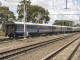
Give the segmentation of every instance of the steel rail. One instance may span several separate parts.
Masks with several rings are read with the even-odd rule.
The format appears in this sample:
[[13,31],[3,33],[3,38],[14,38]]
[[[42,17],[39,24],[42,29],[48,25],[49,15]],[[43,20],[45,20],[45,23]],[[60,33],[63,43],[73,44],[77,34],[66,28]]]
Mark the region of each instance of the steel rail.
[[[55,56],[60,52],[67,47],[80,38],[80,37],[79,37],[75,39],[65,45],[59,49],[55,51],[43,58],[40,60],[51,60],[51,58]],[[73,53],[72,53],[68,59],[70,59],[71,58]]]
[[67,60],[71,60],[75,53],[79,47],[80,45],[80,41],[75,48],[71,53],[67,59]]
[[0,38],[0,43],[6,41],[13,40],[9,38],[2,38],[1,40]]
[[[0,43],[4,43],[6,41],[16,40],[12,38],[2,38],[1,40],[0,38]],[[21,39],[16,39],[19,40]],[[75,34],[77,34],[76,32]]]
[[6,59],[13,56],[20,54],[26,51],[29,51],[36,48],[49,44],[54,42],[68,38],[72,36],[73,36],[75,35],[71,35],[69,36],[61,37],[56,39],[52,39],[44,42],[41,42],[27,46],[22,47],[14,49],[8,51],[0,52],[0,59]]

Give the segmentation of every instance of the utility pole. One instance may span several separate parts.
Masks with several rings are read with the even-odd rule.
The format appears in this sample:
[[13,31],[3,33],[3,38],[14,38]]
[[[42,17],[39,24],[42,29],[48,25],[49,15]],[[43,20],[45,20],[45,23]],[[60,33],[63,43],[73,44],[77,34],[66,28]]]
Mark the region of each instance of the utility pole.
[[[68,10],[67,9],[70,9],[68,8],[68,1],[66,0],[66,7],[64,9]],[[63,21],[64,24],[65,25],[65,22]],[[64,34],[65,34],[65,31],[64,31]],[[66,30],[66,29],[65,29]]]
[[[24,38],[25,40],[28,35],[27,29],[27,25],[26,22],[27,20],[27,13],[26,2],[25,4],[26,1],[27,0],[24,0]],[[29,1],[29,6],[30,4],[30,0],[28,0],[27,1]],[[27,2],[27,4],[28,4],[28,3]]]
[[69,9],[68,6],[68,1],[66,0],[66,7],[63,9]]
[[26,26],[27,28],[26,23],[26,15],[27,17],[26,11],[26,7],[25,0],[24,1],[24,39],[26,39],[26,31],[27,33],[26,29],[27,31]]
[[68,8],[67,5],[67,0],[66,1],[66,10]]

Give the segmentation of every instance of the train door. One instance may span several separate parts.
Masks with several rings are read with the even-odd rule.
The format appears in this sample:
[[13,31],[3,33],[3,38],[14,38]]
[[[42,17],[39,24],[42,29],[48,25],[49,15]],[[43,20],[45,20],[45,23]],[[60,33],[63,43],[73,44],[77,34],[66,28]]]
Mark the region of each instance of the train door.
[[7,25],[7,35],[10,37],[14,37],[15,33],[15,25],[13,24],[9,24],[11,25]]

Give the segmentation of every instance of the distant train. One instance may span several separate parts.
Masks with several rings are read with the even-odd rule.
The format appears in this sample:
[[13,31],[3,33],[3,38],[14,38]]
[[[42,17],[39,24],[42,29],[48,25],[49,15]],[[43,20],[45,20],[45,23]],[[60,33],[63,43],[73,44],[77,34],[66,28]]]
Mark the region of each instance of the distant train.
[[[27,27],[26,33],[28,33],[30,37],[30,35],[44,34],[47,34],[52,33],[50,34],[61,33],[65,33],[63,32],[67,33],[76,32],[80,32],[80,27],[76,27],[64,26],[51,25],[45,24],[38,24],[30,23],[26,23],[26,29]],[[22,22],[12,22],[14,23],[10,23],[6,24],[6,36],[11,37],[16,37],[24,35],[24,23]]]

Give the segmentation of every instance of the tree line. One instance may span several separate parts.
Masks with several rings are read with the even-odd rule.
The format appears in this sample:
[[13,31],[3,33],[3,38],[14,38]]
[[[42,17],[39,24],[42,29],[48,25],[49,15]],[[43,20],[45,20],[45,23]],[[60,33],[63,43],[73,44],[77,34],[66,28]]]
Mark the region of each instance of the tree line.
[[[31,2],[30,1],[26,1],[25,3],[26,9],[26,15],[27,13],[26,18],[26,22],[39,23],[43,23],[43,19],[45,23],[49,23],[48,22],[50,19],[48,10],[47,10],[44,8],[40,6],[36,5],[31,5]],[[9,8],[5,6],[0,6],[0,23],[5,22],[7,22],[11,20],[13,21],[16,20],[16,17],[15,17],[13,12],[9,10]],[[24,1],[21,1],[19,5],[17,7],[18,18],[17,21],[22,21],[23,20],[24,14],[23,15],[24,11]]]
[[74,22],[69,20],[56,20],[53,25],[57,25],[66,26],[73,26],[74,24]]
[[[48,23],[49,20],[50,22],[49,11],[42,7],[37,5],[31,5],[31,1],[30,0],[25,2],[26,12],[27,16],[26,14],[26,22],[39,23],[44,23],[42,22],[47,23]],[[24,16],[24,1],[21,1],[19,5],[17,7],[18,18],[17,20],[13,12],[9,10],[9,8],[5,6],[2,6],[2,4],[0,1],[0,23],[5,23],[9,21],[21,21],[22,23]],[[57,25],[66,26],[73,26],[74,24],[74,22],[73,21],[65,20],[56,20],[53,25]],[[76,24],[76,26],[77,26],[77,25]],[[78,24],[78,26],[79,26],[79,25]]]
[[[50,19],[48,10],[47,10],[44,8],[40,6],[36,5],[31,5],[31,2],[30,1],[26,1],[25,3],[26,9],[27,18],[26,16],[26,22],[38,23],[42,23],[43,21],[44,19],[46,24]],[[18,11],[17,9],[18,15],[18,20],[22,21],[23,17],[24,7],[23,9],[24,5],[24,1],[22,1],[21,1],[19,6],[18,4]]]
[[7,22],[10,20],[8,19],[12,19],[16,20],[16,17],[15,17],[13,12],[9,10],[9,8],[5,6],[0,6],[0,23]]

